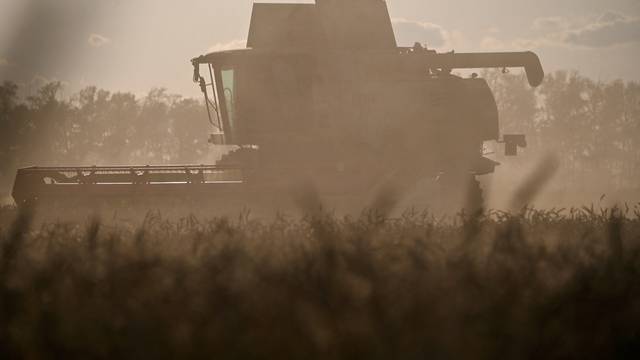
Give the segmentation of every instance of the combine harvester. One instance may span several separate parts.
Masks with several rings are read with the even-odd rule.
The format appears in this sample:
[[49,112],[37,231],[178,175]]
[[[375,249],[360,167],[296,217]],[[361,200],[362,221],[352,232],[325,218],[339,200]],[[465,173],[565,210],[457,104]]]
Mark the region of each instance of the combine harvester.
[[246,49],[210,53],[193,59],[193,79],[203,91],[213,133],[208,141],[214,146],[237,145],[215,165],[31,168],[19,169],[13,193],[16,204],[55,205],[65,209],[102,208],[184,209],[189,212],[230,213],[244,208],[269,211],[294,209],[300,204],[321,203],[339,212],[358,211],[368,206],[414,205],[458,209],[464,206],[477,207],[482,203],[482,193],[476,177],[494,172],[497,163],[483,156],[483,144],[487,141],[504,142],[507,155],[515,155],[526,143],[523,135],[500,135],[497,106],[488,84],[475,74],[465,78],[451,74],[456,69],[524,67],[530,86],[538,86],[545,76],[538,58],[533,52],[492,53],[437,53],[418,43],[412,47],[398,47],[385,1],[380,0],[317,0],[315,4],[254,4]]

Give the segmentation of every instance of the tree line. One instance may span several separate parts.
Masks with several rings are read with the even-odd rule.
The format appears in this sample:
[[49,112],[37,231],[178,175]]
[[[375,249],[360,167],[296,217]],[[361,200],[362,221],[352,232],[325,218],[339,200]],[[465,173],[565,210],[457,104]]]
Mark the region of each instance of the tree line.
[[200,101],[171,94],[164,89],[152,89],[143,98],[127,92],[111,92],[93,87],[88,87],[65,99],[60,96],[63,85],[59,82],[51,82],[40,87],[34,95],[24,98],[19,96],[19,86],[10,82],[4,82],[0,87],[0,194],[9,194],[16,168],[24,166],[90,165],[196,163],[208,154],[206,111]]
[[[93,87],[88,87],[67,98],[61,98],[62,83],[52,82],[41,86],[32,96],[20,97],[18,85],[10,82],[0,84],[0,194],[9,194],[16,168],[33,165],[81,165],[199,163],[211,149],[207,143],[208,124],[202,101],[171,94],[165,89],[153,89],[142,97],[126,92],[111,92]],[[560,161],[563,185],[574,189],[595,184],[610,189],[638,190],[640,174],[640,82],[596,81],[575,72],[561,71],[548,75],[541,87],[531,90],[522,74],[504,74],[497,71],[487,71],[482,74],[494,91],[500,112],[502,133],[522,133],[527,135],[529,146],[515,163],[524,164],[535,154],[552,151]]]
[[640,107],[640,83],[633,81],[597,81],[581,75],[574,71],[560,71],[547,75],[542,85],[535,89],[529,87],[523,74],[502,74],[497,71],[488,71],[483,74],[494,91],[500,114],[503,133],[523,133],[527,135],[528,147],[522,156],[513,160],[518,164],[523,164],[537,154],[552,153],[559,161],[559,179],[554,185],[570,191],[588,193],[599,192],[603,194],[622,193],[637,195],[640,191]]

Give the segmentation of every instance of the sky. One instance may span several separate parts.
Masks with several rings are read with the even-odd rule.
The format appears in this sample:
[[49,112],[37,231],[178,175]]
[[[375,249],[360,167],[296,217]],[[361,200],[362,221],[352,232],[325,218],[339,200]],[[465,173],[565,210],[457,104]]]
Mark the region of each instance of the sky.
[[[210,51],[244,47],[250,20],[252,0],[0,0],[0,81],[9,80],[22,84],[27,95],[45,81],[62,81],[69,95],[85,86],[93,85],[113,91],[129,91],[142,95],[155,86],[167,88],[169,92],[189,96],[199,96],[199,90],[191,81],[192,71],[189,59]],[[458,0],[387,0],[399,45],[412,45],[416,40],[440,51],[509,51],[532,50],[538,53],[547,72],[563,69],[575,70],[594,79],[604,81],[616,79],[640,81],[640,0]],[[270,1],[275,2],[312,2],[308,1]]]

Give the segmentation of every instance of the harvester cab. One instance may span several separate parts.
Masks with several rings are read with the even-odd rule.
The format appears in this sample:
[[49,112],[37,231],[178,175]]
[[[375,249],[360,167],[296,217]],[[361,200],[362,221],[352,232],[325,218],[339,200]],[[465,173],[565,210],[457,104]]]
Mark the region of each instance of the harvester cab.
[[434,188],[417,194],[429,205],[438,196],[450,204],[459,204],[453,198],[468,193],[476,199],[482,195],[475,177],[493,172],[497,163],[483,156],[483,142],[505,140],[509,155],[527,143],[521,136],[500,136],[497,105],[487,82],[475,75],[465,79],[452,73],[458,69],[523,67],[531,86],[540,85],[544,75],[538,56],[531,52],[493,53],[438,53],[419,44],[403,48],[397,45],[386,3],[382,0],[317,0],[315,4],[254,4],[246,48],[209,53],[192,59],[193,79],[203,92],[210,122],[213,130],[209,140],[213,145],[236,145],[235,149],[213,165],[161,167],[26,168],[18,172],[13,196],[18,204],[73,197],[109,199],[172,196],[204,202],[222,211],[233,211],[233,206],[287,208],[290,203],[286,198],[299,183],[312,184],[316,196],[337,209],[360,210],[386,189]]

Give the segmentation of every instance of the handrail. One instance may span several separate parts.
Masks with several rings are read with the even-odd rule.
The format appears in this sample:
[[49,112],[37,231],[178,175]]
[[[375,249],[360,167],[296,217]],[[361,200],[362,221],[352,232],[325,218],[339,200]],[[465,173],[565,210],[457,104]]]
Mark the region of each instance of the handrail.
[[18,172],[49,172],[53,171],[62,172],[92,172],[115,171],[177,171],[212,170],[235,170],[241,167],[234,165],[173,165],[141,166],[132,166],[122,165],[120,166],[88,166],[66,167],[30,167],[19,169]]

